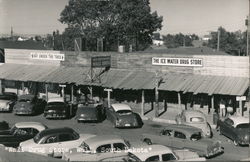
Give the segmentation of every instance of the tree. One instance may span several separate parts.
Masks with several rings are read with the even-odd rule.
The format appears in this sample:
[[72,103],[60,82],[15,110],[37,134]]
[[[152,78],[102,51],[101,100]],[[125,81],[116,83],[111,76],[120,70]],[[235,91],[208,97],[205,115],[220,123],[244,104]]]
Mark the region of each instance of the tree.
[[[148,47],[152,42],[151,37],[153,33],[162,27],[162,17],[158,16],[157,12],[151,13],[149,4],[149,0],[102,0],[98,1],[94,0],[69,0],[69,3],[65,7],[61,13],[60,18],[60,22],[67,24],[70,29],[76,28],[80,30],[81,36],[88,40],[91,39],[104,38],[106,43],[106,50],[117,50],[117,44],[118,45],[126,45],[134,43],[138,50],[142,50]],[[115,49],[112,48],[116,47]]]
[[245,55],[246,53],[246,32],[242,33],[239,31],[234,32],[230,32],[226,31],[223,27],[220,27],[218,30],[217,32],[210,32],[211,38],[208,42],[207,46],[212,48],[217,49],[218,37],[218,31],[220,32],[220,37],[219,41],[220,41],[219,45],[219,49],[222,51],[223,51],[232,55]]
[[196,40],[200,38],[198,36],[194,34],[190,35],[184,35],[181,33],[174,35],[169,34],[165,36],[163,36],[164,44],[169,48],[176,48],[182,46],[193,46],[192,43],[193,40]]

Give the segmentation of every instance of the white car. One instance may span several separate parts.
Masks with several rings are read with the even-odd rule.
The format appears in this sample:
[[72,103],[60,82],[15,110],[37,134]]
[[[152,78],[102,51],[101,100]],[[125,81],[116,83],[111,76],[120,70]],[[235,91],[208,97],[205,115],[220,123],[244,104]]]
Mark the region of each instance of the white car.
[[202,135],[205,137],[212,137],[212,132],[211,127],[208,123],[205,114],[198,110],[183,110],[181,113],[176,116],[176,120],[175,118],[177,124],[182,124],[191,126],[199,128],[202,130]]
[[47,129],[39,133],[32,139],[22,142],[19,146],[19,150],[23,152],[31,152],[44,155],[47,156],[57,157],[61,157],[63,153],[67,152],[70,150],[69,149],[78,147],[79,145],[88,135],[79,134],[72,129],[67,127],[63,127],[65,128],[59,128]]
[[126,151],[130,146],[129,142],[118,136],[114,135],[89,135],[89,138],[88,138],[82,142],[80,146],[74,149],[69,150],[69,152],[65,153],[62,158],[63,160],[72,161],[99,161],[106,158],[112,157],[123,156],[127,155]]
[[137,148],[131,149],[128,150],[128,155],[126,156],[112,157],[104,159],[101,160],[104,161],[204,161],[207,160],[203,157],[199,157],[199,155],[195,152],[194,152],[187,150],[178,150],[174,151],[172,150],[168,147],[161,145],[150,145],[146,146],[142,146]]
[[16,100],[17,100],[17,95],[14,93],[7,92],[5,93],[0,94],[0,111],[3,112],[11,112],[12,110]]

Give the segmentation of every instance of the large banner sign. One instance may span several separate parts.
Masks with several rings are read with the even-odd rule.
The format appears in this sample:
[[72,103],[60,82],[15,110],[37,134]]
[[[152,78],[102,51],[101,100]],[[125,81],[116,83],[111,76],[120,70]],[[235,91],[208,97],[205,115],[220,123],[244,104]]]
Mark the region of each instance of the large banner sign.
[[65,57],[64,58],[64,54],[53,53],[45,52],[31,52],[30,54],[30,58],[32,59],[47,60],[53,60],[60,61],[64,61]]
[[159,65],[176,66],[186,66],[201,67],[203,66],[203,62],[202,59],[196,58],[167,58],[153,57],[152,60],[152,65]]

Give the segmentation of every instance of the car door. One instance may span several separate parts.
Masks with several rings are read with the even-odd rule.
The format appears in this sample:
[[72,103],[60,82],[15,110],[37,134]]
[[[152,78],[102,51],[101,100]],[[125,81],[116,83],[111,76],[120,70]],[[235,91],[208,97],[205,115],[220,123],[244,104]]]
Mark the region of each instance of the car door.
[[40,143],[38,147],[39,147],[39,151],[41,151],[44,153],[42,154],[48,155],[52,155],[57,151],[58,145],[58,135],[56,134],[52,134],[54,135],[49,135],[45,137],[44,138],[42,142]]
[[170,146],[172,146],[172,142],[174,137],[173,138],[174,131],[171,129],[166,129],[162,131],[161,132],[160,134],[161,138],[164,138],[164,145],[172,147]]
[[59,134],[58,137],[58,141],[57,148],[58,148],[55,154],[53,155],[56,156],[61,156],[63,152],[68,152],[70,148],[74,148],[78,146],[79,145],[80,145],[80,143],[78,144],[76,143],[74,135],[69,133],[61,133],[63,134]]
[[108,108],[107,109],[107,116],[108,120],[109,120],[114,123],[116,119],[115,115],[116,117],[115,111],[112,106]]
[[187,138],[185,134],[179,131],[174,131],[174,137],[172,141],[172,147],[179,148],[184,148],[186,139]]
[[95,161],[99,161],[101,159],[108,157],[112,157],[113,153],[112,146],[111,144],[103,144],[105,145],[100,145],[102,146],[97,147],[95,157],[92,159],[86,159],[88,162],[88,160],[90,161],[94,160]]
[[10,141],[13,148],[14,147],[18,147],[20,142],[22,142],[32,138],[33,137],[32,132],[32,128],[17,128],[14,133],[14,135],[12,141]]
[[223,129],[221,128],[223,132],[224,135],[230,138],[233,138],[234,134],[233,128],[234,129],[233,125],[234,123],[231,119],[227,118],[226,120],[225,118],[224,125]]

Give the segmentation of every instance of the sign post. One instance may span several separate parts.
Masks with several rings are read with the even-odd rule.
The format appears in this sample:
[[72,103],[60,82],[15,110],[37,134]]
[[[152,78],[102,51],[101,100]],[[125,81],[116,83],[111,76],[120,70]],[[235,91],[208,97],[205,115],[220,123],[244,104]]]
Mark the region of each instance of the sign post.
[[108,92],[108,107],[110,107],[110,92],[112,92],[112,89],[105,89],[103,90]]
[[246,99],[246,96],[236,96],[236,101],[239,101],[239,112],[242,117],[243,115],[244,110],[243,112],[242,100],[243,101],[247,100]]

